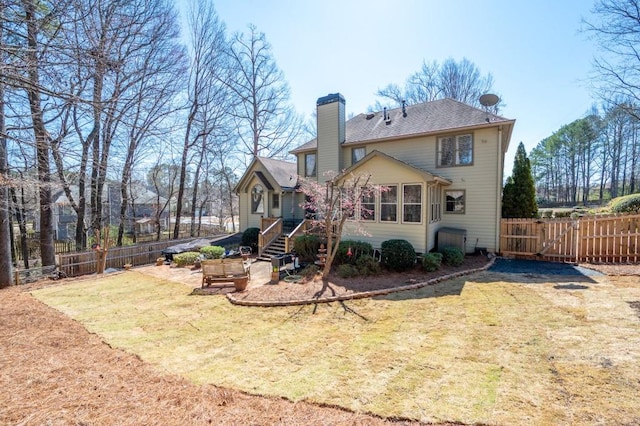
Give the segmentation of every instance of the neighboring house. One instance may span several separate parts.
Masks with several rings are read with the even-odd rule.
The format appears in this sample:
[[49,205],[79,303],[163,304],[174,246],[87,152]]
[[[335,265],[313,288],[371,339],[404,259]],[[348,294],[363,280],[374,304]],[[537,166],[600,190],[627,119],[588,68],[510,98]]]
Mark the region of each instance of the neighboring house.
[[236,187],[239,196],[241,229],[254,226],[263,228],[275,221],[266,219],[276,217],[298,221],[304,217],[302,194],[296,192],[293,174],[324,181],[326,172],[341,172],[341,175],[367,173],[372,175],[371,183],[387,186],[389,190],[373,200],[367,200],[368,208],[374,211],[373,217],[364,224],[370,236],[346,235],[342,237],[368,241],[376,248],[388,239],[404,239],[410,242],[419,254],[436,248],[438,231],[443,228],[454,228],[467,236],[464,245],[466,253],[481,248],[491,252],[499,252],[501,208],[504,157],[508,148],[515,120],[504,118],[451,99],[440,100],[372,113],[360,114],[345,122],[345,99],[339,94],[331,94],[317,100],[317,137],[290,152],[297,157],[297,164],[278,162],[278,173],[269,166],[275,161],[258,158],[253,161]]
[[[130,198],[126,215],[125,232],[133,232],[135,227],[138,233],[150,233],[155,232],[155,222],[148,219],[154,216],[158,208],[157,204],[158,198],[156,194],[140,185],[137,185],[130,190],[134,195],[134,206],[132,210]],[[54,228],[57,240],[74,239],[77,216],[63,189],[59,189],[54,193],[53,200],[54,209],[53,218]],[[120,222],[120,207],[122,203],[120,188],[120,184],[109,184],[104,186],[103,193],[103,207],[102,212],[105,223],[117,226]],[[85,227],[91,223],[91,211],[88,204],[85,219]],[[72,184],[70,188],[74,199],[78,200],[78,186]],[[91,190],[87,187],[85,197],[89,199]],[[160,204],[166,203],[166,198],[160,197]],[[162,215],[163,223],[166,219],[168,212]],[[137,220],[142,220],[138,225]]]

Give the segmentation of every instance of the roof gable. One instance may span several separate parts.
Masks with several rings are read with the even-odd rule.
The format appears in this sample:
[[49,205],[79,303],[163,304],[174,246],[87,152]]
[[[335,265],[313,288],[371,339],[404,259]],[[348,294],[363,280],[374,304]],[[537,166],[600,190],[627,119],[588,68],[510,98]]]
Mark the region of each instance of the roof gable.
[[434,174],[425,170],[412,165],[382,152],[377,150],[374,150],[368,154],[361,160],[345,170],[341,174],[337,176],[338,180],[353,172],[357,169],[361,167],[374,158],[379,158],[393,163],[398,166],[407,168],[423,176],[426,181],[435,181],[444,185],[449,185],[453,182],[445,178]]
[[[270,190],[274,189],[273,183],[277,184],[282,189],[293,189],[297,183],[297,164],[291,162],[262,157],[255,157],[252,161],[242,177],[238,182],[234,189],[235,192],[240,192],[241,188],[245,186],[249,180],[251,176],[257,176],[260,181]],[[266,173],[256,169],[256,164],[260,164]]]

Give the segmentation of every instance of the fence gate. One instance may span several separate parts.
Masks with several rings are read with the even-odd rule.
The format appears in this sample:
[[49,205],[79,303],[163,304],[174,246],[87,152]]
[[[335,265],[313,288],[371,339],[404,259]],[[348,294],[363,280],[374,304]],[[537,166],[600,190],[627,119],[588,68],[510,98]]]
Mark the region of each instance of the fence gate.
[[506,256],[528,257],[544,260],[567,262],[616,262],[635,263],[640,262],[640,215],[605,215],[601,216],[585,216],[576,218],[540,219],[501,219],[501,253]]

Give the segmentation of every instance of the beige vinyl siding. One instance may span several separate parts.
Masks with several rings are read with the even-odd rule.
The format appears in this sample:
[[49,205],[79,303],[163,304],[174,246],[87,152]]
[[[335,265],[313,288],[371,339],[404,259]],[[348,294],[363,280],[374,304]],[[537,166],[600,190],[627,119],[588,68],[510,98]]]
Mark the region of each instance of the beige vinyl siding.
[[[473,131],[473,165],[452,167],[436,167],[436,136],[423,137],[367,144],[367,152],[378,150],[409,164],[450,180],[452,185],[443,187],[443,191],[460,189],[466,191],[465,214],[448,214],[444,212],[445,204],[443,199],[442,206],[442,221],[433,224],[422,245],[426,248],[434,247],[435,234],[440,227],[451,227],[467,229],[466,252],[472,252],[476,247],[485,247],[490,251],[495,251],[497,215],[496,207],[501,187],[498,181],[501,164],[498,155],[498,127]],[[388,167],[377,168],[368,166],[378,181],[389,183],[394,182],[409,183],[408,176]],[[428,201],[426,187],[423,188],[423,222],[427,221]],[[408,233],[415,232],[413,225],[405,225],[414,229]],[[350,151],[350,147],[346,146],[345,153]],[[395,234],[405,233],[404,229]],[[451,134],[461,134],[458,131]]]
[[[392,239],[404,239],[410,242],[417,252],[424,253],[427,248],[427,229],[428,225],[427,214],[427,194],[424,176],[408,168],[381,158],[377,157],[371,159],[361,167],[357,168],[353,173],[360,174],[371,173],[372,177],[369,183],[383,185],[398,185],[398,222],[393,223],[379,222],[379,215],[380,209],[379,196],[376,201],[376,212],[377,216],[375,222],[364,222],[364,228],[370,236],[363,236],[354,232],[354,223],[346,223],[344,239],[354,239],[370,242],[374,247],[379,248],[382,242]],[[422,199],[423,203],[421,211],[422,218],[421,223],[402,223],[402,184],[420,184],[422,188]]]
[[317,147],[317,175],[318,181],[322,181],[326,180],[325,173],[329,171],[339,173],[343,168],[343,151],[341,146],[340,135],[344,133],[344,105],[340,102],[335,102],[328,104],[319,106],[317,110]]
[[444,226],[467,229],[466,252],[473,252],[476,247],[485,247],[492,252],[496,250],[495,242],[497,218],[500,212],[496,211],[496,207],[500,191],[497,183],[499,170],[501,166],[497,151],[498,137],[498,129],[494,128],[475,132],[473,144],[474,153],[473,166],[442,168],[437,169],[437,173],[451,180],[453,184],[444,190],[465,189],[465,214],[448,214],[443,211],[441,225]]

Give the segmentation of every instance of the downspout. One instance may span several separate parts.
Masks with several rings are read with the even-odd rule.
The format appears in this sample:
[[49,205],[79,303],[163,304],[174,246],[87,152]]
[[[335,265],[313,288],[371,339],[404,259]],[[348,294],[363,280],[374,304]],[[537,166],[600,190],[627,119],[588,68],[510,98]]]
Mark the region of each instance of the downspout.
[[504,155],[502,151],[502,126],[498,126],[498,155],[499,165],[497,175],[497,183],[496,206],[496,241],[495,239],[496,254],[501,252],[500,242],[501,236],[500,234],[501,230],[501,202],[502,188],[504,169]]

